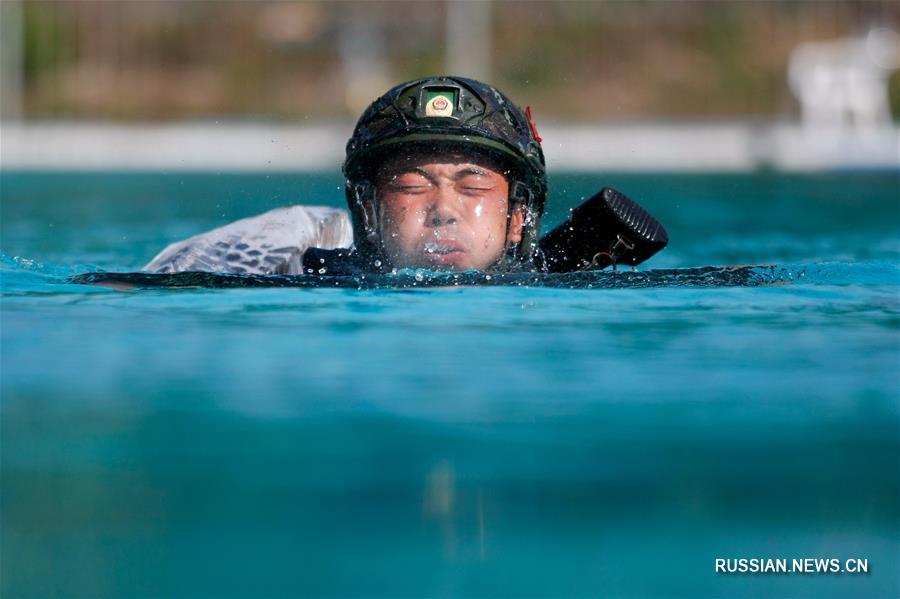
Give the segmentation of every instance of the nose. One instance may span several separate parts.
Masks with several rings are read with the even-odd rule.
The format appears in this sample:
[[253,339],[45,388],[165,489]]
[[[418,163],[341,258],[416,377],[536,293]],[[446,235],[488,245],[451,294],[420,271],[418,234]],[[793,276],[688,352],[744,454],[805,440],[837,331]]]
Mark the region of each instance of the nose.
[[460,203],[458,198],[452,187],[446,186],[437,186],[430,202],[426,219],[426,224],[432,227],[438,227],[458,224],[460,216]]

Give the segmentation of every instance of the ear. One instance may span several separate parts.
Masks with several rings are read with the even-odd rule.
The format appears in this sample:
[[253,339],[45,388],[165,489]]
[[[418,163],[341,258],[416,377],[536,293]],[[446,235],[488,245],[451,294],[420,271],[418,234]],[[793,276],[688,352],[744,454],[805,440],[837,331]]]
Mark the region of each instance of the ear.
[[522,231],[524,222],[525,208],[522,203],[517,203],[510,213],[507,238],[507,243],[515,245],[522,241]]

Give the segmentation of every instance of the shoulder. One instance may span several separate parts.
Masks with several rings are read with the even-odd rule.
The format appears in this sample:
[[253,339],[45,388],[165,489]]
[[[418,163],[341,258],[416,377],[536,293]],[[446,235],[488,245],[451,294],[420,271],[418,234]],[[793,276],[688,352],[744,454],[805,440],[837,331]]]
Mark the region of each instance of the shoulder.
[[308,247],[333,248],[349,247],[352,243],[352,229],[347,211],[333,207],[294,205],[271,210],[262,214],[242,219],[212,230],[169,245],[144,267],[144,271],[161,272],[204,271],[234,273],[281,274],[300,274],[302,255]]

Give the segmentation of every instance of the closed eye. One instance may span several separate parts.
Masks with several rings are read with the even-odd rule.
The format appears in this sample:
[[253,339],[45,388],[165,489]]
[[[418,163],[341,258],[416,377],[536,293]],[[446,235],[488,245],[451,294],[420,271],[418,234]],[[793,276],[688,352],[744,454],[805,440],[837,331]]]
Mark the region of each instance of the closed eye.
[[390,183],[389,187],[392,191],[409,194],[425,193],[431,186],[427,184],[408,184]]
[[461,186],[458,188],[461,193],[468,195],[478,195],[487,193],[492,191],[495,187],[475,186]]

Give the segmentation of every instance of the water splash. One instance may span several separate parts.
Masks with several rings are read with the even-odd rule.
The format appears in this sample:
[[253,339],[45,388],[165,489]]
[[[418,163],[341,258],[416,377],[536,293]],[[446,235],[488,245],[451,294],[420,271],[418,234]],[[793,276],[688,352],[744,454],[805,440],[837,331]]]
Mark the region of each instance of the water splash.
[[59,285],[93,286],[113,286],[124,289],[147,288],[326,288],[363,289],[472,286],[504,286],[572,289],[610,289],[684,287],[708,288],[751,287],[786,285],[900,285],[900,265],[890,261],[838,262],[729,266],[705,266],[689,268],[651,269],[646,271],[618,272],[608,270],[567,273],[486,273],[477,271],[449,272],[403,269],[381,274],[371,273],[364,276],[331,276],[231,274],[202,272],[158,273],[106,271],[93,264],[66,265],[43,262],[20,256],[11,256],[0,253],[0,278],[4,292],[19,290],[60,292]]
[[273,287],[322,288],[332,287],[364,289],[465,286],[504,286],[576,289],[618,289],[660,287],[686,287],[709,288],[775,286],[794,284],[848,285],[853,284],[896,284],[900,278],[900,266],[890,263],[871,262],[867,263],[829,263],[731,266],[711,266],[626,272],[594,271],[567,273],[486,273],[475,271],[453,273],[403,269],[395,273],[360,276],[252,275],[188,272],[170,274],[89,272],[69,277],[68,282],[76,284],[117,286],[123,288],[250,288]]

